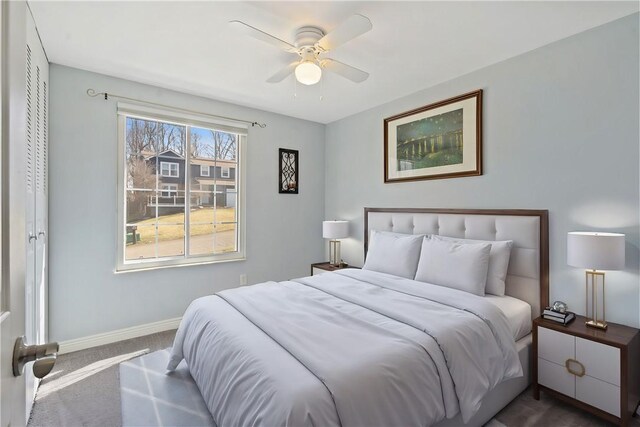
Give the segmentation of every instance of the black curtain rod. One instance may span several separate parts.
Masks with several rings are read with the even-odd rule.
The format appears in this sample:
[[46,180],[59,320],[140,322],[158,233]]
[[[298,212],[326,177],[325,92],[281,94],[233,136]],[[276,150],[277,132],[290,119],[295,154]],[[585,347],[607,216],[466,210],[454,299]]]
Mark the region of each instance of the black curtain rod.
[[246,120],[227,117],[218,115],[180,108],[152,102],[140,100],[124,96],[109,93],[105,92],[97,92],[93,89],[89,88],[86,92],[88,96],[93,97],[104,96],[104,100],[109,100],[110,97],[122,99],[137,102],[171,109],[191,113],[211,116],[222,119],[240,122],[249,124],[253,127],[258,126],[256,127],[264,128],[267,126],[266,123],[260,123],[256,121],[250,121]]

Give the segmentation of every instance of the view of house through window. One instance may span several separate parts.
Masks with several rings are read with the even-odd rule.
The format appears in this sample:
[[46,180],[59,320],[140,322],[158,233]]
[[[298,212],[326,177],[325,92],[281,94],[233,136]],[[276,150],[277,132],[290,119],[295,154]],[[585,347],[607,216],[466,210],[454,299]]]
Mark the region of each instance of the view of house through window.
[[212,256],[238,251],[238,213],[237,209],[239,160],[239,135],[213,129],[144,118],[125,116],[125,192],[124,257],[124,263],[136,261],[158,261],[162,259]]

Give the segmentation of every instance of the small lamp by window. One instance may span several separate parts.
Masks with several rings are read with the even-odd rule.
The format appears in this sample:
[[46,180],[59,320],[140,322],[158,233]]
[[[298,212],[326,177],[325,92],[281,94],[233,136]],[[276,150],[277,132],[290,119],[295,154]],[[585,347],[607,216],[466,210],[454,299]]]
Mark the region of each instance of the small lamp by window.
[[341,265],[340,244],[339,238],[340,239],[348,237],[348,221],[323,221],[323,238],[330,239],[329,253],[330,255],[330,264],[337,267]]
[[[604,288],[605,278],[605,273],[597,270],[622,270],[625,265],[625,235],[616,233],[594,232],[569,232],[567,242],[567,264],[571,266],[586,268],[586,308],[587,326],[607,330],[607,324],[605,318],[605,292]],[[602,281],[601,292],[598,291],[598,281]]]

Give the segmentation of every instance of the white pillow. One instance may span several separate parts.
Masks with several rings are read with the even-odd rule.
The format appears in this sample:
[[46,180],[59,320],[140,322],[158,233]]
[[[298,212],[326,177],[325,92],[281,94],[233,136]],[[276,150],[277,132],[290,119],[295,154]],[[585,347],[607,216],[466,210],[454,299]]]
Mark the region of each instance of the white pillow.
[[485,290],[491,245],[483,243],[475,244],[463,244],[447,241],[424,238],[417,270],[415,280],[457,289],[481,296],[485,295]]
[[463,244],[474,244],[481,243],[490,244],[491,246],[485,293],[501,296],[505,296],[505,282],[509,265],[510,255],[513,244],[513,240],[501,241],[490,241],[454,238],[450,237],[436,235],[432,235],[433,239],[457,242]]
[[365,263],[363,269],[375,271],[394,275],[406,278],[413,279],[415,275],[420,254],[421,246],[424,235],[414,235],[386,232],[375,231],[372,231]]

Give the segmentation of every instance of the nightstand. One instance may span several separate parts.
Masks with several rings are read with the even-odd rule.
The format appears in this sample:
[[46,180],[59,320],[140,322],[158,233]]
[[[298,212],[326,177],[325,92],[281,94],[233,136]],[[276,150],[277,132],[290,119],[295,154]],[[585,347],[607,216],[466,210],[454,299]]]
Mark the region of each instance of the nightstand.
[[533,354],[532,362],[534,399],[539,399],[540,389],[548,394],[613,423],[626,426],[637,407],[640,397],[640,330],[631,327],[610,323],[606,331],[586,327],[584,316],[576,316],[575,320],[566,326],[539,317],[533,321]]
[[355,267],[351,267],[347,264],[343,263],[338,267],[333,266],[328,262],[317,263],[311,264],[311,276],[316,275],[348,268],[357,268]]

